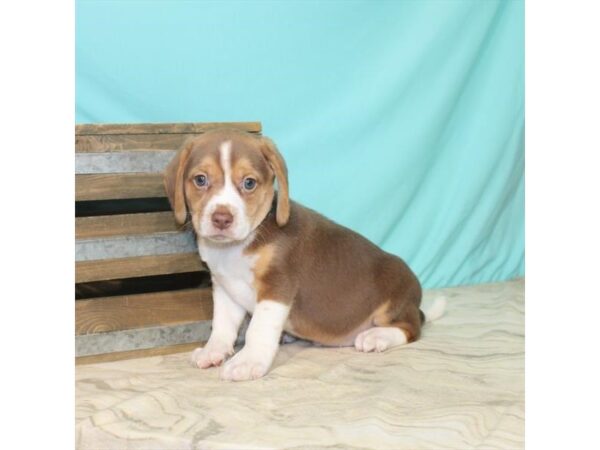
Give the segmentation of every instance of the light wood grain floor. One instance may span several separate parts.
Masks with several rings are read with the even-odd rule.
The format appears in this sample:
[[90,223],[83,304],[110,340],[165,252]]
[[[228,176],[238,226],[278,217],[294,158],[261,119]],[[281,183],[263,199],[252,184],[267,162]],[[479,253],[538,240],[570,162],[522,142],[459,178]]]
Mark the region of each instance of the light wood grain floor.
[[226,383],[219,380],[216,368],[204,371],[190,367],[184,354],[80,366],[76,368],[76,435],[78,449],[269,449],[273,448],[300,449],[519,449],[524,447],[524,279],[509,282],[426,292],[425,304],[441,292],[449,298],[445,317],[425,327],[421,341],[379,354],[360,354],[349,348],[321,348],[302,343],[284,344],[270,374],[263,379],[244,383]]

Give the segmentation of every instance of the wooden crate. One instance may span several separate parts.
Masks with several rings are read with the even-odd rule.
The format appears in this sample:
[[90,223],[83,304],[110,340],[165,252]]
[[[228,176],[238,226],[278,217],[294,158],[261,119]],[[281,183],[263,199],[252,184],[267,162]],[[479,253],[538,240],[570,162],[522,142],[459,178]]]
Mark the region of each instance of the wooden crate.
[[162,171],[185,140],[212,128],[226,126],[260,134],[261,124],[257,122],[235,123],[123,124],[76,125],[76,184],[75,189],[76,211],[76,293],[82,293],[75,303],[77,364],[187,351],[208,338],[212,313],[212,302],[207,270],[198,256],[192,231],[177,224],[169,207],[162,181]]

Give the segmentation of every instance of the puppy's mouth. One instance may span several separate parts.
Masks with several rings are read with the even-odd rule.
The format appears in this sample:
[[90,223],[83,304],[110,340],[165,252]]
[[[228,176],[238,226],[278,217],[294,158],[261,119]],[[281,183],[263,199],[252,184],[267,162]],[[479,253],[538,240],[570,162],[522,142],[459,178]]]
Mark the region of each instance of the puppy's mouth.
[[214,243],[221,244],[225,244],[232,243],[244,240],[230,235],[225,233],[214,233],[210,234],[200,235],[204,238]]
[[210,242],[217,244],[225,244],[241,242],[247,239],[252,230],[246,230],[247,227],[242,225],[233,226],[222,229],[207,224],[205,219],[202,220],[194,221],[194,227],[196,231],[196,235]]
[[206,236],[204,236],[208,239],[217,242],[230,242],[235,240],[230,236],[223,234],[215,234]]

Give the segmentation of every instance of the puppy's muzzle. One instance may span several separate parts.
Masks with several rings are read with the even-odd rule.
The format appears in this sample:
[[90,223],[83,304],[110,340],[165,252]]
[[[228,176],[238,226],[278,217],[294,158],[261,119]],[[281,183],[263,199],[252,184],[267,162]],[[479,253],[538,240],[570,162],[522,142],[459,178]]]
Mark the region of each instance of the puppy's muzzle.
[[211,217],[211,221],[214,227],[220,230],[224,230],[230,227],[233,222],[233,215],[228,211],[218,210],[213,213]]

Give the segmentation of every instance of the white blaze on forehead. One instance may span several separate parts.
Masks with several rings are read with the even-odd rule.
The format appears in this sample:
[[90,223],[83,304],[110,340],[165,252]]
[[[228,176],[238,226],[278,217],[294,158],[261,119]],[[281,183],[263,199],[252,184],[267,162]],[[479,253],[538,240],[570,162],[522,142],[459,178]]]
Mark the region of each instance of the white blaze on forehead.
[[224,174],[225,186],[229,180],[231,183],[231,141],[225,141],[219,146],[220,157],[220,161]]
[[233,216],[234,219],[231,228],[225,231],[232,238],[236,240],[245,239],[248,234],[251,230],[251,226],[246,215],[246,205],[240,194],[236,188],[233,180],[231,159],[232,147],[232,142],[229,140],[222,142],[219,146],[219,158],[221,167],[223,171],[223,187],[210,199],[205,208],[203,216],[201,220],[201,234],[211,235],[217,232],[212,225],[211,216],[219,206],[227,208]]
[[[235,187],[232,177],[231,156],[231,151],[232,145],[231,141],[225,141],[219,146],[221,167],[223,171],[224,181],[224,185],[222,189],[215,197],[217,203],[234,209],[239,207],[241,213],[245,211],[245,205],[239,193]],[[235,217],[235,213],[233,210],[232,212]]]

